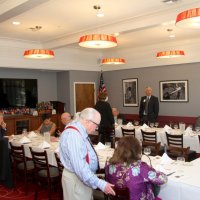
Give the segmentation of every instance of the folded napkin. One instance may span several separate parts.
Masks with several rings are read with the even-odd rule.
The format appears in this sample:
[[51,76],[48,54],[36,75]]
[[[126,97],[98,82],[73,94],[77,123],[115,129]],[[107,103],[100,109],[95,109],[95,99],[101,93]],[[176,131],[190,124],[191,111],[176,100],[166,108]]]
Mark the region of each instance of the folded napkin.
[[174,160],[173,160],[165,153],[164,153],[161,158],[161,162],[160,163],[161,165],[170,164],[174,162]]
[[170,126],[166,125],[165,125],[163,129],[165,132],[170,133],[172,129]]
[[129,122],[125,125],[128,127],[132,127],[133,126],[132,122]]
[[30,139],[25,136],[22,137],[24,138],[22,138],[18,141],[22,144],[29,143],[32,141]]
[[29,138],[32,138],[37,137],[37,134],[33,131],[31,131],[28,135]]
[[96,145],[95,150],[99,150],[107,148],[105,145],[100,142]]
[[144,130],[151,127],[149,127],[149,126],[144,123],[140,128],[140,129],[144,129]]
[[51,145],[47,142],[45,141],[43,141],[38,147],[43,149],[48,148],[50,148]]
[[193,136],[194,135],[191,127],[187,127],[185,131],[183,132],[187,135],[189,135]]

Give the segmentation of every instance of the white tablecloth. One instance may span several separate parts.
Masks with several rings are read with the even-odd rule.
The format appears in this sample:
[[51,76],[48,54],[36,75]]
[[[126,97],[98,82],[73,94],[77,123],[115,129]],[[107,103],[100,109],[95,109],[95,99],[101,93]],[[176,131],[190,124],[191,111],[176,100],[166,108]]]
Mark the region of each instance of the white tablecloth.
[[[29,147],[32,147],[34,150],[39,151],[43,151],[45,150],[38,147],[44,140],[44,137],[40,135],[37,135],[39,136],[33,138],[29,138],[31,141],[31,143],[24,144],[25,152],[26,156],[31,158],[32,157],[31,154]],[[54,141],[56,142],[51,142],[48,144],[52,145],[49,147],[51,148],[45,149],[47,152],[48,157],[48,161],[50,165],[57,166],[57,164],[54,153],[58,146],[58,141]],[[13,144],[19,145],[20,144],[19,141],[23,136],[21,135],[15,135],[13,140],[10,141],[14,143]]]
[[[200,153],[200,148],[198,136],[199,135],[194,132],[192,133],[195,133],[191,136],[187,134],[184,134],[183,139],[183,143],[184,147],[188,147],[189,146],[191,150],[193,150],[197,152],[198,153]],[[148,128],[150,129],[146,129],[146,131],[157,131],[157,141],[162,143],[160,144],[162,145],[167,144],[166,136],[165,131],[163,128]],[[137,126],[133,127],[129,127],[123,126],[126,128],[135,128],[135,131],[136,137],[138,140],[142,140],[141,127]],[[116,137],[122,137],[121,125],[120,127],[120,125],[115,128],[115,133]],[[180,130],[179,129],[177,130],[172,130],[171,132],[174,134],[180,134]]]

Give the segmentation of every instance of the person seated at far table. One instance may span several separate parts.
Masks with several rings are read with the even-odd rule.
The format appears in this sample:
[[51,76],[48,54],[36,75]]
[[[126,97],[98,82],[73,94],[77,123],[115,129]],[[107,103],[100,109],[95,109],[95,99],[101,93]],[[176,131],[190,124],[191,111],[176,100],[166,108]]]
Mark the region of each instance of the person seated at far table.
[[42,121],[43,121],[42,123],[36,131],[35,129],[35,132],[43,134],[46,132],[49,132],[51,136],[54,136],[56,128],[56,124],[53,122],[52,122],[49,114],[46,113],[42,115]]
[[126,187],[129,189],[130,195],[130,200],[142,200],[140,199],[150,200],[159,199],[154,196],[152,184],[161,185],[167,182],[167,176],[163,173],[157,171],[141,160],[142,151],[141,146],[137,138],[131,136],[127,136],[120,139],[112,157],[110,159],[106,164],[105,168],[106,180],[117,187],[121,188]]
[[4,117],[2,113],[0,113],[0,138],[3,138],[6,133],[6,123],[4,121]]
[[64,128],[63,127],[62,125],[61,129],[59,128],[56,129],[55,136],[58,137],[60,136],[63,130],[72,120],[70,113],[66,112],[64,112],[63,114],[62,112],[61,118],[61,122],[64,126]]
[[123,114],[120,114],[119,110],[116,108],[112,108],[112,112],[114,117],[115,123],[117,123],[118,125],[119,121],[117,120],[122,120],[122,124],[126,124],[127,122]]

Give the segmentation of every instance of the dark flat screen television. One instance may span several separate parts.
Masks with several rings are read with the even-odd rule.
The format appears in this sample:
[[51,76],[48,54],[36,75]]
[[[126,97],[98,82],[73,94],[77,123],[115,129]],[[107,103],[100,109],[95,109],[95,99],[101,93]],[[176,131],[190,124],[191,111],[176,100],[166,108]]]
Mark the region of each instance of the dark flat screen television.
[[38,101],[38,92],[37,79],[18,79],[4,78],[0,78],[0,108],[7,108],[20,107],[24,107],[35,108]]

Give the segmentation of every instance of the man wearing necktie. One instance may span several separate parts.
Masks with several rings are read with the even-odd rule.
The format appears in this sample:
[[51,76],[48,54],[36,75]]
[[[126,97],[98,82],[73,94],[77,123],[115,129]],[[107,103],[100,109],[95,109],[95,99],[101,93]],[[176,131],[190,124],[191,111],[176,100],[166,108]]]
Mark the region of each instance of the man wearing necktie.
[[158,116],[159,110],[159,102],[157,97],[152,95],[152,88],[148,86],[148,87],[145,88],[145,92],[146,96],[141,97],[139,113],[140,120],[141,124],[145,123],[147,124],[153,122],[153,124],[156,120]]

